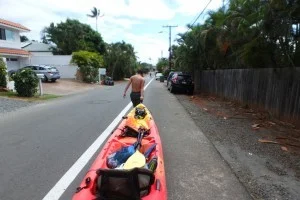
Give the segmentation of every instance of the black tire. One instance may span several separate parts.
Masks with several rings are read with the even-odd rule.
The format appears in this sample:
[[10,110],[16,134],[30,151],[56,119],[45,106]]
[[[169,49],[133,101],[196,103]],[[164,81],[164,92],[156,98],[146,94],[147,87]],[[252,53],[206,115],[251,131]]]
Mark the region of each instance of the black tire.
[[169,90],[171,93],[175,93],[174,89],[171,83]]
[[46,82],[48,82],[48,78],[44,75],[43,81]]
[[187,93],[189,95],[193,95],[194,94],[194,90],[188,90]]
[[51,82],[56,82],[56,79],[51,79]]

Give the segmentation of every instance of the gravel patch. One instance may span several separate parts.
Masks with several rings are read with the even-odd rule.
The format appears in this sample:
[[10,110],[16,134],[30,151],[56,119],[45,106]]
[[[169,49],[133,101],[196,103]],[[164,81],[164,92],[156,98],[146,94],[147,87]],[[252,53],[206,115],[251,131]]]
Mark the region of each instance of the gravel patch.
[[[274,134],[272,130],[261,128],[255,131],[252,128],[253,121],[243,116],[234,118],[224,117],[225,114],[230,112],[219,104],[214,106],[218,108],[216,114],[209,113],[209,108],[202,108],[191,100],[190,97],[183,95],[176,95],[177,98],[191,116],[198,126],[212,143],[231,167],[233,171],[239,179],[246,187],[254,199],[274,200],[272,199],[283,200],[299,199],[300,193],[300,155],[296,153],[288,152],[281,150],[281,146],[277,144],[269,144],[257,142],[260,138]],[[204,103],[212,104],[208,101]],[[207,101],[205,99],[201,101]]]
[[0,115],[2,115],[9,112],[15,111],[22,108],[37,104],[36,102],[28,102],[20,100],[11,99],[2,97],[0,97]]

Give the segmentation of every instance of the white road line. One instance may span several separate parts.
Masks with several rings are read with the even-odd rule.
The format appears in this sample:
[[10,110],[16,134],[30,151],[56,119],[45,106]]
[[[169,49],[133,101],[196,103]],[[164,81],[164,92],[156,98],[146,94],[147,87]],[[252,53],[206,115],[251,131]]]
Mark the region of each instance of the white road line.
[[[120,113],[113,121],[100,135],[95,141],[80,157],[72,166],[61,178],[47,194],[43,199],[44,200],[58,200],[64,192],[73,181],[88,162],[91,158],[97,151],[110,134],[118,124],[121,120],[122,118],[132,106],[132,105],[131,101]],[[149,83],[145,86],[145,90],[150,84],[154,79],[151,79]]]

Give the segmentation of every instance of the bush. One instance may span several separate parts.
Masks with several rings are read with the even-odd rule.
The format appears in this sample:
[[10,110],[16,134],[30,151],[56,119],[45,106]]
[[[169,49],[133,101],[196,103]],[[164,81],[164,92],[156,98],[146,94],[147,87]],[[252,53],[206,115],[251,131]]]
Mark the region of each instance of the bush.
[[98,81],[99,68],[102,66],[103,66],[103,57],[97,53],[85,51],[78,51],[80,52],[75,52],[73,53],[71,62],[72,64],[76,64],[79,68],[79,69],[82,74],[83,81],[89,83]]
[[32,97],[37,91],[38,84],[39,80],[36,74],[30,69],[25,69],[18,72],[16,73],[13,78],[15,82],[15,88],[19,96],[28,97]]
[[7,74],[6,70],[6,66],[1,56],[0,59],[0,87],[6,88],[7,84],[7,80],[6,76]]

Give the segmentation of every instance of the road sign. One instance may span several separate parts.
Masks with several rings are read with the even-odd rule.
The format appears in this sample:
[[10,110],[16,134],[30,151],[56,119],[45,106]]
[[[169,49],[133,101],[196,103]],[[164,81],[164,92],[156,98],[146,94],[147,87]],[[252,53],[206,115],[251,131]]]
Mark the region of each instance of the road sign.
[[106,68],[99,68],[99,74],[102,75],[106,75]]

